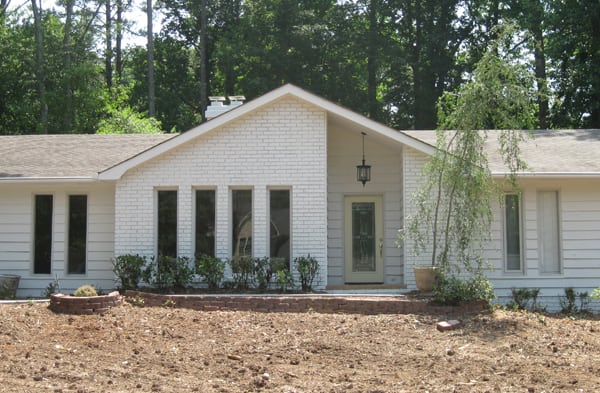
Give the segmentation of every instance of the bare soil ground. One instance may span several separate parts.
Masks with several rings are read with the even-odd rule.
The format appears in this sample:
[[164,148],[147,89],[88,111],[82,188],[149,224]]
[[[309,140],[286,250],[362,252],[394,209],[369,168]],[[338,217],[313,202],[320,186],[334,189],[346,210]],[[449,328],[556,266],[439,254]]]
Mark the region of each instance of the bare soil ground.
[[434,315],[371,315],[300,313],[206,312],[158,307],[140,308],[127,304],[100,316],[76,316],[56,314],[48,310],[46,304],[0,305],[0,392],[364,392],[600,392],[600,323],[597,317],[582,319],[526,313],[501,311],[465,317],[458,330],[439,332],[435,323],[448,318]]

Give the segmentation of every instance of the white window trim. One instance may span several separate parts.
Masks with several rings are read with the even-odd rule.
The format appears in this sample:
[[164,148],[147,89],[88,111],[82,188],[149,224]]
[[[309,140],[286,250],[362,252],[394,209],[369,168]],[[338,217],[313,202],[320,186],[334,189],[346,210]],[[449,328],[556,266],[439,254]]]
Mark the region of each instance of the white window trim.
[[293,186],[267,186],[266,211],[267,212],[266,231],[267,237],[266,235],[267,242],[266,249],[270,256],[271,245],[270,234],[270,228],[271,216],[270,205],[271,191],[289,191],[289,229],[290,235],[289,239],[290,255],[290,270],[294,261],[293,252],[293,237],[294,233],[293,228]]
[[180,198],[179,186],[161,186],[157,187],[154,187],[153,194],[153,212],[152,210],[153,217],[153,251],[154,257],[158,260],[158,191],[177,191],[177,215],[176,238],[176,249],[178,257],[179,255],[179,249],[180,243],[179,238],[180,222],[179,218],[180,208],[179,198]]
[[[65,195],[65,202],[66,206],[65,211],[65,238],[64,242],[65,246],[64,259],[65,266],[64,267],[64,274],[69,276],[78,277],[87,277],[89,272],[89,260],[88,262],[89,249],[90,219],[89,221],[90,213],[90,192],[71,192],[66,194]],[[69,250],[70,244],[69,240],[70,228],[70,210],[71,212],[70,199],[71,196],[86,196],[86,241],[85,264],[85,273],[71,273],[69,270]]]
[[197,198],[196,191],[213,191],[215,195],[215,200],[214,213],[215,217],[214,230],[214,243],[215,257],[218,257],[219,253],[217,249],[217,240],[218,204],[218,188],[215,186],[193,186],[191,196],[192,200],[191,204],[192,208],[192,213],[191,217],[192,225],[192,245],[191,252],[193,261],[196,257],[195,253],[196,251],[196,202],[197,204],[196,196]]
[[[563,243],[562,232],[563,234],[562,225],[562,202],[561,195],[562,193],[560,188],[538,188],[536,191],[536,230],[538,238],[537,250],[538,258],[538,272],[540,276],[555,277],[564,276],[564,263],[562,241]],[[540,244],[541,233],[540,220],[539,197],[539,192],[555,192],[557,196],[556,203],[557,201],[557,216],[556,214],[558,235],[556,240],[558,248],[558,263],[559,265],[558,272],[549,272],[543,271]]]

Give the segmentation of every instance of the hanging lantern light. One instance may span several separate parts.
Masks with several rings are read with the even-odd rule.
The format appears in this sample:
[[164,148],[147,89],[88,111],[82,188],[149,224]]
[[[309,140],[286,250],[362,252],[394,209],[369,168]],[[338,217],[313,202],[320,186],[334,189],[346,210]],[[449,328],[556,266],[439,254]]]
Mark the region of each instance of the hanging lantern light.
[[371,166],[365,164],[365,160],[364,139],[366,134],[365,132],[361,132],[362,136],[362,164],[357,166],[357,181],[362,182],[364,188],[366,182],[370,181],[371,176],[370,174],[371,170]]

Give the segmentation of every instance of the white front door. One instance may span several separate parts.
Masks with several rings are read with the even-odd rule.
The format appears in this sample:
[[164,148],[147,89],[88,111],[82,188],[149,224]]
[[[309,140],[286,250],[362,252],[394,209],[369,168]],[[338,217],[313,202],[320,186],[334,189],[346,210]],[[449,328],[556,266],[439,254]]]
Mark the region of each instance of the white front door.
[[383,283],[383,223],[382,196],[346,196],[345,201],[345,234],[344,238],[345,244],[345,283]]

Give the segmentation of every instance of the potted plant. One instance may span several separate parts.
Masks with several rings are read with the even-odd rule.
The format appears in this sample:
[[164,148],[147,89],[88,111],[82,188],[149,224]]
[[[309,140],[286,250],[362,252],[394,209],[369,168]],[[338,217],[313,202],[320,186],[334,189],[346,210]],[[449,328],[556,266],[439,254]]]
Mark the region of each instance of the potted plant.
[[0,274],[0,299],[16,299],[16,293],[20,280],[20,276],[11,274]]

